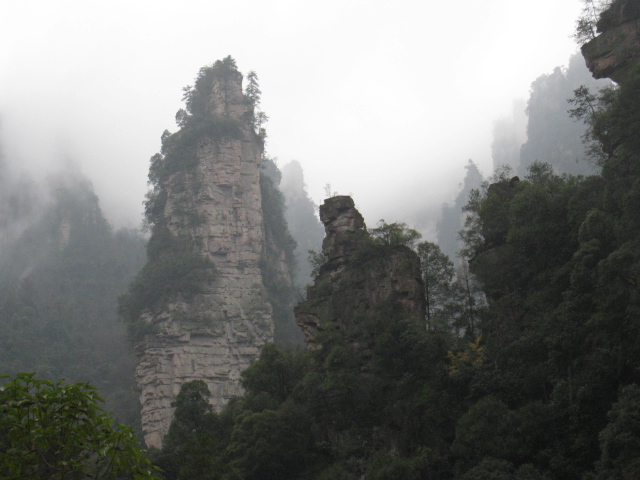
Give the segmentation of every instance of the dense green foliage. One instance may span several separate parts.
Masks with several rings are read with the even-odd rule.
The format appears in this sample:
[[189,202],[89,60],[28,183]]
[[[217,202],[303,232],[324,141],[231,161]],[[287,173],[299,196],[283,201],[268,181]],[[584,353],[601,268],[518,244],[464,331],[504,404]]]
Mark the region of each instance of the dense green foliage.
[[[515,464],[531,463],[551,478],[579,478],[591,471],[599,478],[633,478],[636,467],[633,454],[623,453],[626,447],[633,453],[638,439],[632,422],[638,381],[640,293],[638,289],[638,267],[640,263],[640,198],[637,187],[640,181],[640,149],[637,114],[640,104],[640,72],[636,72],[617,89],[606,91],[594,111],[588,111],[592,137],[599,142],[606,157],[601,176],[585,178],[556,176],[548,165],[534,164],[526,180],[503,179],[476,194],[469,206],[473,219],[467,234],[472,271],[477,275],[490,302],[480,325],[488,360],[469,381],[470,395],[482,403],[484,395],[492,395],[504,404],[516,422],[527,422],[526,438],[509,440],[514,443],[487,454]],[[504,433],[496,433],[492,448],[506,440]],[[629,420],[628,427],[621,427],[620,417],[626,415]],[[533,409],[537,411],[533,422],[524,415]],[[612,442],[622,442],[612,450]]]
[[[397,309],[391,305],[346,332],[333,332],[324,339],[324,349],[311,353],[292,353],[269,346],[264,348],[259,360],[243,373],[245,396],[232,401],[221,414],[215,415],[202,408],[205,419],[192,425],[208,425],[205,438],[196,443],[209,447],[208,455],[221,468],[210,473],[213,478],[277,479],[286,478],[357,478],[364,473],[369,478],[418,478],[446,467],[446,444],[453,440],[454,426],[451,415],[441,416],[442,409],[455,411],[447,386],[452,381],[447,373],[447,349],[443,338],[436,335],[426,336],[422,322],[404,320]],[[189,461],[171,447],[181,427],[171,427],[159,466],[178,465],[177,470],[189,467]],[[189,438],[196,439],[201,432],[193,428]],[[412,472],[410,477],[394,476],[403,471]],[[165,478],[187,478],[168,474]],[[352,341],[356,338],[362,339],[356,346]]]
[[219,439],[210,433],[220,430],[220,421],[213,412],[208,400],[210,393],[205,383],[200,379],[184,384],[173,405],[175,407],[174,418],[167,436],[163,450],[155,453],[154,462],[162,468],[165,478],[171,478],[188,480],[209,479],[238,479],[241,477],[229,475],[233,470],[221,462],[217,453],[219,448]]
[[16,378],[0,387],[0,477],[9,480],[62,480],[68,478],[87,478],[97,479],[134,478],[138,480],[151,480],[159,478],[154,475],[155,469],[140,450],[131,427],[114,424],[110,415],[103,413],[99,405],[101,399],[91,385],[82,383],[64,385],[34,378],[34,374],[18,374]]

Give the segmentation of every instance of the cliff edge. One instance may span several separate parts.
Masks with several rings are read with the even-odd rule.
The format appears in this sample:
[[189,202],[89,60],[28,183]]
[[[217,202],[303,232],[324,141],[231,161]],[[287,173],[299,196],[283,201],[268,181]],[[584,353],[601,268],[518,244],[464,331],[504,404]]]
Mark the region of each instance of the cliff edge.
[[640,2],[636,0],[615,0],[610,8],[602,13],[596,27],[599,35],[581,47],[581,52],[585,59],[587,67],[596,79],[609,78],[618,83],[624,81],[631,67],[640,60]]

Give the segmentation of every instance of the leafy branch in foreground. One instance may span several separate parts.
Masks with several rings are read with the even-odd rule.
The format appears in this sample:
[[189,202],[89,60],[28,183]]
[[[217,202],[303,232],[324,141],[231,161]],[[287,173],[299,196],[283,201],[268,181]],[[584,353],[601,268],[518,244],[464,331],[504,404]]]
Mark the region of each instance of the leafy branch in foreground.
[[157,470],[140,450],[131,427],[119,424],[114,426],[111,415],[103,412],[98,404],[102,401],[93,387],[85,383],[80,383],[65,385],[35,378],[33,373],[21,373],[0,388],[0,478],[11,480],[31,480],[75,478],[92,478],[97,480],[117,477],[123,474],[132,474],[136,480],[154,480],[159,478],[154,474]]

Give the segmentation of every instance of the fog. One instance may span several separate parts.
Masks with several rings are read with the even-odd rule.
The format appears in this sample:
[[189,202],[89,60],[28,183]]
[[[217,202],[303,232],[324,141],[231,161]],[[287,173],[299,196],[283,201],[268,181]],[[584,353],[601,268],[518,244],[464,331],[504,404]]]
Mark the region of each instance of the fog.
[[407,222],[433,238],[435,219],[442,203],[454,199],[468,159],[473,159],[486,176],[492,171],[492,134],[496,120],[513,116],[514,100],[527,98],[531,81],[565,63],[576,48],[570,36],[580,9],[580,0],[523,2],[509,0],[440,2],[367,0],[308,2],[286,0],[233,2],[189,1],[111,1],[100,4],[78,0],[0,2],[0,133],[6,162],[11,168],[43,179],[55,170],[79,169],[92,181],[108,220],[120,227],[140,224],[149,158],[159,150],[162,131],[176,129],[174,115],[181,106],[182,87],[191,84],[200,67],[232,54],[242,72],[257,71],[262,91],[262,107],[269,117],[267,153],[283,165],[294,159],[301,163],[310,195],[317,204],[322,202],[326,183],[339,194],[352,194],[369,227],[381,219]]

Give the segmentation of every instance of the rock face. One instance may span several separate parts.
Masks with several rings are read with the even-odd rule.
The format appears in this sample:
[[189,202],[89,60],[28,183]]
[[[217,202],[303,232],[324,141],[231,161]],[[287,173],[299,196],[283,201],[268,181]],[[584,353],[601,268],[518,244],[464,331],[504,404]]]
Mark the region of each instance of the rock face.
[[260,183],[260,171],[263,143],[252,127],[253,106],[242,91],[242,75],[234,68],[212,79],[206,108],[207,120],[235,126],[234,134],[221,136],[205,135],[198,138],[196,151],[197,163],[193,168],[171,174],[160,186],[160,193],[165,201],[160,215],[172,235],[190,238],[197,254],[212,260],[216,268],[216,277],[191,299],[173,301],[160,310],[143,314],[142,321],[152,329],[137,345],[138,361],[136,376],[141,393],[143,431],[147,445],[159,448],[171,422],[173,410],[171,406],[183,383],[196,379],[205,381],[212,394],[210,401],[217,411],[232,397],[241,394],[240,373],[257,357],[263,345],[273,341],[274,326],[271,306],[264,286],[260,265],[265,249],[265,240]]
[[618,83],[624,80],[630,67],[640,59],[640,3],[636,0],[616,0],[608,10],[603,12],[597,25],[597,31],[601,34],[581,47],[582,53],[586,61],[587,66],[595,78],[609,78]]
[[371,314],[388,302],[398,302],[408,318],[425,319],[424,288],[420,272],[420,263],[416,253],[404,246],[374,246],[367,231],[363,218],[356,208],[350,196],[337,196],[325,200],[320,209],[320,218],[324,225],[326,234],[323,244],[323,255],[326,261],[321,267],[313,285],[307,290],[307,300],[298,305],[295,310],[296,321],[303,329],[308,347],[314,349],[319,347],[317,335],[330,325],[346,331],[359,319]]

